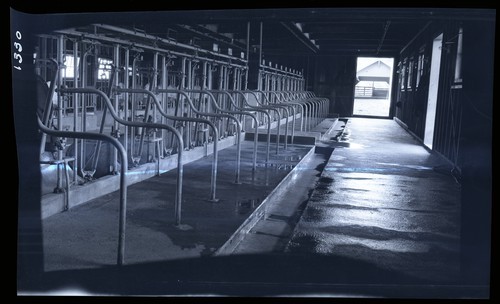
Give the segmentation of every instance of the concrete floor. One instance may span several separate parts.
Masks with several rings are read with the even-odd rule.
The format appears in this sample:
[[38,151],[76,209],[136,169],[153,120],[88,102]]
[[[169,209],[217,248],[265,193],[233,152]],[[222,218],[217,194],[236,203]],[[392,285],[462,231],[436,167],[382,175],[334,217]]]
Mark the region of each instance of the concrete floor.
[[[233,255],[225,256],[209,255],[224,237],[219,230],[206,230],[213,223],[211,209],[225,205],[226,209],[216,209],[223,216],[216,219],[215,227],[237,227],[233,219],[243,220],[249,213],[239,213],[238,204],[241,186],[232,185],[232,173],[221,174],[220,196],[231,199],[218,205],[193,202],[191,220],[187,215],[186,222],[196,230],[189,239],[168,229],[173,215],[161,207],[165,202],[164,190],[153,190],[153,185],[173,187],[169,183],[154,178],[138,188],[134,195],[138,207],[132,207],[129,223],[135,226],[135,244],[128,240],[127,260],[141,262],[119,267],[113,266],[115,248],[104,243],[91,244],[85,239],[80,240],[86,253],[71,248],[71,242],[64,244],[54,241],[52,249],[46,242],[47,267],[54,270],[45,273],[41,288],[49,293],[62,291],[75,294],[156,295],[211,295],[263,296],[436,298],[484,298],[488,292],[456,283],[459,275],[459,213],[460,195],[459,186],[447,172],[447,164],[429,152],[392,120],[351,118],[339,141],[327,140],[317,143],[316,149],[335,148],[323,170],[316,171],[316,177],[297,178],[305,183],[296,189],[302,193],[308,181],[318,180],[314,189],[300,205],[303,211],[294,224],[286,227],[289,242],[263,242],[277,226],[268,222],[254,227],[254,234],[242,241]],[[79,225],[95,238],[102,239],[102,226],[93,227],[93,218],[89,216],[83,220],[65,222],[65,226],[49,226],[47,220],[44,224],[44,233],[50,232],[67,239],[76,239],[69,229]],[[108,245],[109,257],[99,259],[109,266],[97,267],[97,260],[80,261],[94,250]],[[76,256],[71,263],[85,269],[67,270],[59,252],[65,250]],[[272,189],[245,185],[253,196]],[[157,204],[151,207],[143,192],[150,191]],[[102,203],[85,205],[85,213],[102,207]],[[152,247],[147,258],[133,253]],[[272,215],[282,209],[276,207],[264,220],[281,218]],[[186,166],[186,170],[196,181],[196,169]],[[212,241],[195,241],[204,232]],[[111,225],[115,236],[116,224],[102,221],[101,225]],[[162,248],[176,248],[170,256]],[[200,187],[198,195],[208,190]],[[286,200],[276,204],[286,205]],[[284,198],[293,196],[291,191]],[[60,215],[68,216],[72,211]]]
[[354,99],[353,114],[354,115],[369,116],[373,116],[388,117],[390,109],[390,99],[381,99],[359,98]]
[[[343,145],[335,149],[295,230],[293,237],[286,250],[291,254],[310,254],[331,257],[345,257],[374,265],[382,269],[391,270],[420,279],[438,283],[452,283],[459,279],[459,229],[460,191],[459,186],[451,176],[442,173],[446,166],[439,157],[431,154],[392,120],[352,118],[347,125]],[[361,269],[359,276],[364,276]]]
[[[208,202],[212,156],[206,157],[188,164],[184,166],[182,222],[190,230],[180,230],[174,227],[175,170],[130,186],[128,190],[127,217],[127,229],[125,259],[127,264],[203,256],[212,254],[229,239],[231,235],[276,186],[313,147],[300,145],[290,145],[286,151],[281,147],[278,155],[272,152],[269,167],[265,167],[265,143],[259,143],[258,166],[254,175],[251,170],[251,161],[253,153],[253,142],[244,141],[242,145],[241,184],[235,184],[236,145],[219,152],[219,159],[216,197],[221,200],[217,203]],[[52,216],[43,221],[45,271],[69,269],[96,268],[116,263],[118,227],[118,193],[116,191],[69,210]]]

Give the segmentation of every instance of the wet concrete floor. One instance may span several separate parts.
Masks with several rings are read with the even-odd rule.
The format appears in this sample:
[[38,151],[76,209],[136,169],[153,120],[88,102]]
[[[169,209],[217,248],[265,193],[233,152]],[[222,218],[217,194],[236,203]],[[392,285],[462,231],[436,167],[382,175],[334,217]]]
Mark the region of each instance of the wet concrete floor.
[[[223,200],[217,205],[206,204],[201,198],[191,204],[193,215],[185,215],[185,223],[194,227],[190,244],[176,231],[172,231],[173,216],[172,197],[166,200],[161,191],[151,186],[173,187],[173,181],[165,182],[153,177],[149,186],[139,184],[134,200],[138,207],[131,209],[129,221],[135,243],[127,239],[127,260],[133,263],[120,267],[113,266],[116,249],[113,241],[117,231],[116,212],[108,205],[108,220],[93,224],[92,209],[105,209],[103,201],[83,207],[86,211],[65,221],[63,226],[49,226],[51,218],[44,222],[44,231],[59,237],[46,243],[45,254],[48,268],[55,270],[44,273],[40,288],[51,293],[65,288],[77,293],[128,295],[203,295],[334,297],[465,298],[485,297],[484,291],[457,284],[459,245],[459,186],[447,172],[447,166],[440,158],[431,154],[392,120],[349,118],[346,129],[337,126],[332,139],[317,143],[316,150],[334,148],[324,171],[316,176],[317,182],[307,202],[299,204],[304,210],[296,225],[278,228],[292,229],[287,243],[264,240],[258,236],[271,237],[273,225],[255,226],[261,234],[254,234],[247,243],[240,244],[235,254],[223,256],[209,255],[225,237],[218,227],[233,227],[233,219],[249,216],[238,210],[253,203],[237,204],[240,186],[232,184],[234,176],[230,167],[221,177],[219,196]],[[79,238],[70,229],[76,226],[101,243],[96,246],[87,236],[78,247],[70,239]],[[186,176],[192,175],[194,185],[208,179],[195,172],[197,167],[186,166]],[[273,221],[285,218],[283,209],[274,208],[269,216]],[[108,256],[90,258],[97,247],[105,245]],[[253,186],[247,199],[273,188]],[[195,188],[199,197],[208,197],[208,187]],[[105,238],[101,236],[102,227],[108,225],[113,232]],[[157,202],[152,204],[142,193],[149,190]],[[252,180],[248,170],[242,170],[244,181]],[[211,241],[197,241],[205,231]],[[140,256],[146,247],[150,258]],[[70,264],[82,269],[65,269]],[[155,221],[143,221],[146,214]],[[265,184],[265,178],[260,176],[260,183]],[[233,150],[227,157],[228,161],[234,154]],[[96,267],[103,262],[108,266]],[[186,201],[191,194],[186,191]],[[287,205],[285,200],[277,205]],[[224,210],[214,207],[227,206]],[[60,215],[68,216],[72,211]],[[143,233],[133,232],[142,229]]]
[[[377,119],[353,118],[348,122],[340,142],[323,142],[324,146],[336,146],[286,249],[287,253],[294,255],[312,255],[332,258],[346,258],[428,282],[452,284],[459,279],[459,230],[460,186],[448,172],[447,164],[438,157],[430,153],[394,121]],[[341,267],[335,275],[342,277],[350,270],[350,275],[372,283],[383,282],[390,278],[356,267],[349,270]]]
[[[213,156],[209,156],[184,166],[184,186],[182,210],[182,223],[190,230],[179,230],[174,225],[175,170],[133,185],[128,187],[128,202],[125,259],[126,264],[205,256],[214,253],[275,187],[313,147],[298,145],[289,145],[287,151],[281,146],[278,156],[272,150],[269,168],[265,166],[265,143],[259,143],[258,163],[255,175],[251,171],[253,150],[253,142],[244,141],[242,145],[241,160],[241,184],[235,184],[236,145],[219,152],[216,198],[220,199],[218,203],[209,202],[210,175]],[[99,267],[116,263],[118,227],[118,193],[114,192],[64,212],[52,216],[43,221],[45,271]]]

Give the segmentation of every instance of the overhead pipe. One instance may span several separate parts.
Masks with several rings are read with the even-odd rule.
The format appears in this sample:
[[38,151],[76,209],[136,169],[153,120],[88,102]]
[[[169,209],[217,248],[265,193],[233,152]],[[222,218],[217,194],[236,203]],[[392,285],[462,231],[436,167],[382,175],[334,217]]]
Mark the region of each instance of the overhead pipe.
[[[120,118],[113,108],[113,106],[108,96],[103,92],[94,88],[61,88],[57,90],[62,93],[80,93],[93,94],[101,97],[109,109],[109,112],[115,120],[123,125],[146,128],[146,127],[151,128],[165,129],[170,131],[177,137],[179,146],[181,148],[178,152],[177,181],[177,187],[175,201],[175,225],[180,228],[181,226],[181,215],[182,193],[183,164],[182,162],[183,146],[182,136],[176,129],[168,125],[164,125],[155,123],[144,123],[124,120]],[[123,171],[124,164],[128,168],[126,160],[121,167]]]
[[[81,32],[73,30],[57,30],[56,33],[64,34],[68,36],[79,37],[83,37],[100,41],[113,43],[117,43],[131,47],[139,48],[146,50],[157,51],[161,53],[179,56],[179,57],[184,56],[193,57],[190,55],[176,51],[169,50],[145,44],[139,43],[131,43],[130,41],[117,38],[115,38],[99,35]],[[226,64],[228,62],[205,57],[197,56],[196,58],[199,60],[204,60],[220,64]],[[232,62],[231,65],[239,67],[245,69],[248,67],[245,65]],[[239,59],[236,57],[230,57],[229,60],[234,58]]]
[[127,159],[126,151],[117,139],[105,134],[96,133],[78,132],[54,130],[45,126],[38,116],[37,118],[39,129],[44,133],[53,136],[73,138],[78,138],[92,140],[106,141],[111,143],[118,151],[120,155],[122,164],[120,172],[119,220],[118,246],[117,251],[117,265],[120,266],[124,264],[126,232],[126,222],[127,200],[127,181],[126,177]]
[[[261,64],[260,67],[263,71],[265,73],[277,72],[285,75],[299,79],[302,79],[302,75],[300,73],[296,73],[287,71],[270,66]],[[265,69],[271,70],[269,71],[265,71]]]
[[137,37],[144,38],[157,43],[159,42],[173,46],[179,47],[184,49],[196,51],[197,53],[201,53],[208,54],[219,57],[232,60],[237,60],[245,62],[245,60],[238,57],[231,56],[207,50],[191,45],[182,43],[169,39],[143,33],[138,34],[137,32],[130,30],[111,25],[97,24],[92,25],[96,27],[113,31]]

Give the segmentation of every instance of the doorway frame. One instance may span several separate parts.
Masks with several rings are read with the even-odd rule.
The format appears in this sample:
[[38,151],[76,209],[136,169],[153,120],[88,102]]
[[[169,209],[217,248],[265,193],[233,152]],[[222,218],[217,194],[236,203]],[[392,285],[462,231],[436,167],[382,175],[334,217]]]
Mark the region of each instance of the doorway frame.
[[389,103],[389,109],[387,115],[385,116],[372,115],[354,114],[354,110],[356,99],[355,95],[356,89],[356,83],[354,84],[353,89],[353,97],[351,111],[351,117],[369,118],[388,119],[392,119],[393,113],[393,104],[392,100],[393,92],[393,88],[395,76],[395,70],[394,64],[396,60],[395,56],[378,57],[366,55],[366,56],[361,55],[356,57],[356,69],[354,82],[356,82],[357,75],[358,71],[358,62],[359,58],[387,59],[392,59],[392,64],[391,71],[389,74],[390,79],[389,83],[388,94],[387,99]]
[[423,144],[431,150],[433,146],[434,137],[436,121],[437,103],[438,102],[441,67],[443,39],[443,32],[441,32],[435,36],[432,43],[430,68],[429,83],[427,98],[426,112],[424,128]]

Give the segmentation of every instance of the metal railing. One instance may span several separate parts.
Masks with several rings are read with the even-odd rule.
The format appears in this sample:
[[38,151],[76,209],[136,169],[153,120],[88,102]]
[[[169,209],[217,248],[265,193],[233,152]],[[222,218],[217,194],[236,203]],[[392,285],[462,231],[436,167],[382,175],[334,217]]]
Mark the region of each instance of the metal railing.
[[[181,226],[181,215],[182,193],[183,166],[182,160],[183,142],[181,134],[174,128],[170,126],[156,123],[148,123],[128,121],[121,119],[115,111],[109,97],[103,92],[94,88],[61,88],[57,90],[62,93],[79,93],[94,94],[100,96],[104,100],[109,112],[115,121],[126,126],[164,129],[173,133],[178,138],[178,144],[180,148],[178,152],[177,179],[177,185],[175,201],[175,226]],[[121,167],[123,167],[122,163]]]
[[127,195],[127,182],[126,178],[127,162],[127,154],[124,148],[117,139],[105,134],[84,132],[64,131],[50,129],[44,125],[40,118],[37,118],[40,130],[45,134],[62,137],[77,138],[106,141],[112,144],[118,151],[120,155],[122,164],[120,172],[120,176],[119,219],[119,233],[118,238],[117,261],[118,266],[124,264],[125,247],[126,225]]
[[[253,156],[252,170],[254,171],[256,170],[257,154],[258,131],[259,122],[256,116],[247,110],[240,108],[237,107],[235,103],[233,98],[229,92],[222,90],[212,90],[208,91],[212,94],[212,93],[217,94],[223,94],[228,97],[231,104],[235,109],[240,110],[238,111],[232,111],[230,108],[226,110],[223,110],[224,112],[232,114],[237,114],[250,116],[254,121],[255,125],[254,147]],[[220,109],[220,105],[217,105],[217,109]],[[214,98],[213,95],[212,95],[214,102],[215,104],[216,102]]]
[[[123,93],[146,94],[152,99],[154,104],[162,116],[168,119],[175,121],[195,122],[202,123],[209,125],[212,129],[216,135],[215,137],[217,140],[218,132],[216,127],[211,121],[204,119],[192,117],[175,116],[169,115],[164,111],[160,103],[154,93],[148,90],[144,89],[135,89],[115,88],[114,91],[118,93]],[[214,161],[212,167],[211,181],[211,185],[210,200],[217,201],[215,196],[216,190],[217,162],[218,158],[217,142],[216,139],[214,142]],[[174,92],[181,92],[178,90],[157,90],[157,92]],[[185,97],[189,98],[186,93]],[[179,94],[185,94],[184,92]]]
[[212,102],[215,109],[222,113],[208,113],[204,112],[204,113],[200,112],[190,103],[193,107],[193,111],[198,111],[197,114],[208,116],[221,117],[225,117],[233,120],[236,124],[236,138],[237,142],[236,169],[235,183],[240,184],[240,176],[241,154],[241,130],[242,130],[240,121],[234,116],[228,113],[241,114],[245,114],[244,112],[232,111],[225,110],[220,108],[217,103],[215,97],[209,91],[205,90],[187,89],[189,90],[183,90],[188,93],[195,93],[206,94]]

